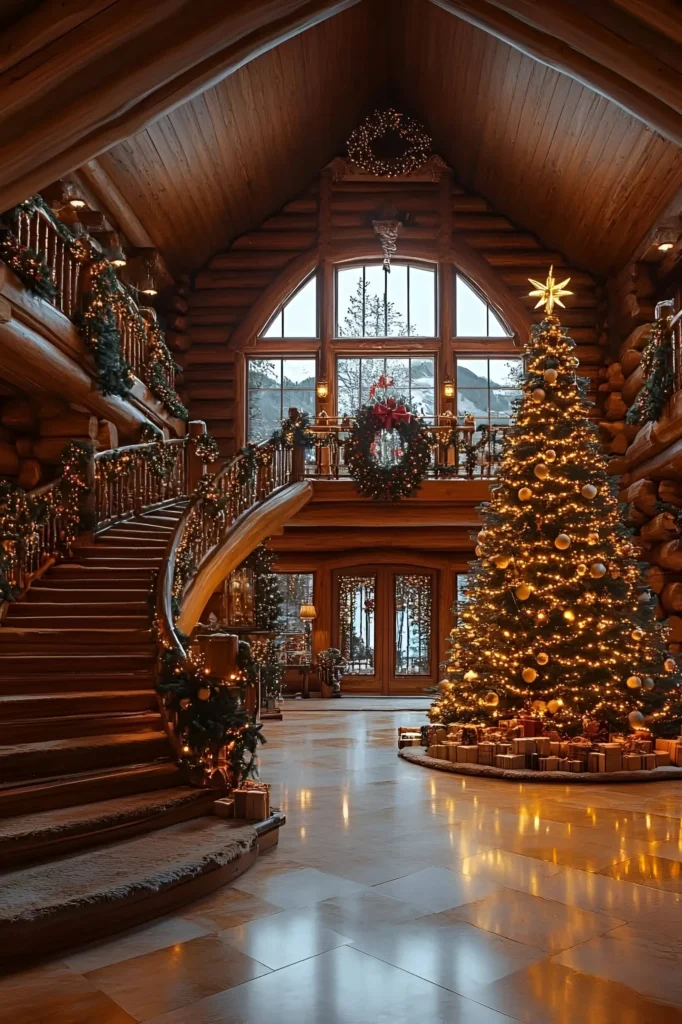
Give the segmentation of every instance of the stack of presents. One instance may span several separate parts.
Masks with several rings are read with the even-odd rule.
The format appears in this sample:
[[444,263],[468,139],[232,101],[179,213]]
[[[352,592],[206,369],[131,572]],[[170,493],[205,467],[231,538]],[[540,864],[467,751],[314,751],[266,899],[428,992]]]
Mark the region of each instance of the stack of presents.
[[536,718],[500,720],[494,728],[456,724],[445,725],[435,724],[417,728],[400,727],[398,731],[398,746],[425,746],[428,756],[457,763],[485,765],[505,769],[529,769],[537,771],[606,773],[623,771],[652,770],[658,767],[682,766],[682,735],[673,739],[654,739],[648,730],[639,730],[629,735],[613,734],[590,738],[586,735],[563,740],[556,731],[548,734],[542,722]]

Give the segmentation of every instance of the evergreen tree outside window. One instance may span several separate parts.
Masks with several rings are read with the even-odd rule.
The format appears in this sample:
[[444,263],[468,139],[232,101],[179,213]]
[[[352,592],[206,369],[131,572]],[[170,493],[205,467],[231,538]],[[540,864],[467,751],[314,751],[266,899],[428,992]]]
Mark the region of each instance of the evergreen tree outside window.
[[369,401],[369,388],[383,374],[393,378],[395,383],[392,391],[396,397],[404,397],[413,411],[428,416],[434,416],[435,402],[435,358],[427,355],[414,357],[390,356],[374,358],[348,357],[339,357],[337,361],[337,415],[355,415],[360,408]]
[[268,439],[281,425],[291,407],[315,416],[315,392],[316,364],[314,359],[298,358],[288,359],[276,358],[248,359],[247,371],[248,387],[248,441],[257,442]]
[[436,269],[418,267],[406,264],[395,263],[388,274],[380,264],[369,264],[338,269],[336,275],[336,334],[338,338],[401,337],[436,337]]

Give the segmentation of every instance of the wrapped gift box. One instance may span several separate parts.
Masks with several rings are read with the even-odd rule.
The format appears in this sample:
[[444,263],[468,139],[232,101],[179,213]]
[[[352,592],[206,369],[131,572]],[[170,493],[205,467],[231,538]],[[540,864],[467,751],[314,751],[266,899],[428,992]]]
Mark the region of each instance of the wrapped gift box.
[[682,744],[676,744],[672,750],[670,754],[671,760],[671,764],[678,767],[682,767]]
[[477,763],[478,749],[478,745],[461,745],[463,744],[457,746],[457,761],[465,763]]
[[576,759],[569,758],[567,761],[567,770],[568,770],[574,773],[578,773],[584,771],[585,767],[585,762],[580,759]]
[[559,759],[559,770],[564,771],[570,771],[569,763],[569,759],[567,757],[563,757]]
[[443,760],[447,760],[447,750],[445,744],[433,744],[427,748],[427,755],[431,757]]
[[523,735],[526,737],[535,737],[541,735],[543,730],[543,726],[541,720],[536,718],[520,718],[520,724],[523,728]]
[[478,744],[478,764],[492,765],[494,764],[495,750],[495,743],[485,741]]
[[562,745],[560,741],[550,741],[549,746],[549,756],[561,757],[562,755],[561,747]]
[[573,760],[582,760],[586,765],[591,748],[590,742],[569,742],[568,756]]
[[412,747],[416,746],[421,747],[422,745],[421,737],[414,737],[404,736],[399,739],[398,746],[399,749],[403,749],[405,747]]
[[446,755],[446,759],[452,762],[457,762],[457,750],[458,744],[453,742],[449,741],[442,745],[445,747]]
[[270,816],[270,799],[269,786],[264,783],[250,783],[243,783],[240,788],[233,790],[232,795],[234,802],[234,818],[258,821]]
[[670,752],[661,750],[655,750],[654,755],[656,763],[656,767],[670,766]]
[[606,758],[604,754],[600,752],[591,751],[588,756],[587,770],[590,772],[605,772],[606,768]]
[[641,756],[642,768],[648,770],[653,770],[656,766],[656,757],[654,753],[643,753]]
[[671,761],[675,746],[679,743],[678,738],[672,739],[663,739],[657,738],[655,741],[655,751],[667,751],[671,756]]
[[530,754],[536,752],[536,742],[534,738],[526,738],[518,737],[512,739],[511,746],[511,750],[513,754]]
[[525,755],[521,754],[504,754],[500,755],[496,755],[496,766],[505,769],[521,769],[525,768]]
[[539,756],[544,757],[550,756],[551,752],[551,742],[549,738],[544,736],[536,738],[536,749]]
[[437,744],[442,742],[446,739],[447,733],[447,728],[445,725],[437,724],[433,724],[426,727],[428,743],[430,744]]
[[539,770],[544,771],[559,771],[560,758],[556,756],[549,755],[545,757],[539,757]]
[[604,771],[607,772],[619,771],[623,770],[623,756],[622,745],[618,743],[602,743],[598,745],[599,752],[604,754],[605,758],[605,764]]
[[495,745],[495,754],[509,754],[512,752],[511,743],[503,742],[497,742]]
[[643,754],[650,754],[653,750],[653,744],[651,740],[636,740],[637,751]]
[[640,770],[642,766],[642,759],[639,754],[629,753],[625,753],[622,758],[622,764],[623,770],[628,771]]

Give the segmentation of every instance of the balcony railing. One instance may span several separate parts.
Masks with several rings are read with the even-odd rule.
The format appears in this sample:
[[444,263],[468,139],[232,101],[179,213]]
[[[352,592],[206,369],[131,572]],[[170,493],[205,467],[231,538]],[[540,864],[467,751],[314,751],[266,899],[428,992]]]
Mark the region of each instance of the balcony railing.
[[[431,463],[427,476],[431,478],[490,478],[497,474],[504,435],[509,428],[507,424],[493,425],[483,428],[474,424],[459,424],[450,417],[443,416],[426,420],[431,446]],[[320,416],[309,426],[315,437],[315,447],[309,451],[305,466],[305,474],[309,477],[336,479],[348,477],[345,453],[345,444],[353,425],[352,417],[330,417]]]
[[16,226],[16,235],[20,244],[42,255],[51,271],[56,293],[52,303],[70,319],[79,307],[81,281],[84,264],[74,253],[66,240],[59,232],[54,223],[44,211],[39,208],[30,211],[19,207],[17,211]]

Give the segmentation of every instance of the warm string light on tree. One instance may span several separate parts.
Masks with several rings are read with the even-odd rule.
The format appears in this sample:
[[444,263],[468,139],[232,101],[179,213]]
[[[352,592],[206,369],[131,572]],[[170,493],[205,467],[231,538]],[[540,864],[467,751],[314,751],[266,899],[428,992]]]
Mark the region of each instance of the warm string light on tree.
[[431,153],[432,139],[421,124],[412,118],[393,109],[376,110],[353,131],[347,142],[347,149],[350,160],[362,169],[377,176],[394,177],[411,173],[422,167]]
[[[586,381],[578,377],[574,342],[565,334],[557,316],[548,311],[542,323],[534,329],[525,350],[526,366],[515,424],[505,435],[498,481],[482,511],[483,526],[477,537],[477,561],[472,564],[461,622],[453,631],[447,676],[430,714],[433,721],[493,722],[521,712],[542,719],[547,726],[577,733],[589,717],[616,730],[646,724],[660,733],[677,729],[682,713],[677,666],[666,650],[667,627],[654,619],[655,599],[646,588],[636,551],[619,513],[615,486],[608,477],[607,462],[587,414]],[[546,311],[560,303],[567,281],[556,284],[551,273],[546,285],[539,285]]]

